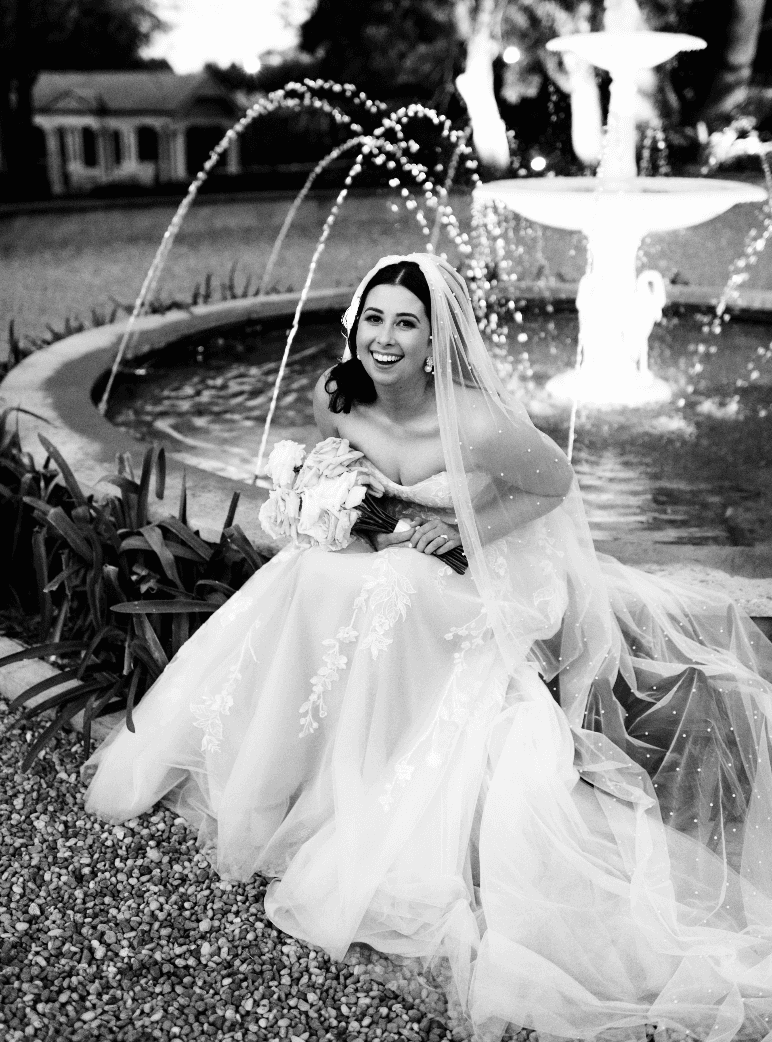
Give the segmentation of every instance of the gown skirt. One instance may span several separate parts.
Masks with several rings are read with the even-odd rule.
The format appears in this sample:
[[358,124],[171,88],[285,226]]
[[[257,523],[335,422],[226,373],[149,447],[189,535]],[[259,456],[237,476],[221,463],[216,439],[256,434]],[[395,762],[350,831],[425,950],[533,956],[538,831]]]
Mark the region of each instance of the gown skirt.
[[[226,878],[268,877],[265,911],[275,926],[342,959],[352,944],[365,944],[396,958],[416,958],[444,977],[479,1039],[498,1039],[508,1025],[537,1029],[541,1039],[642,1038],[644,1024],[668,1026],[707,1042],[772,1041],[772,802],[768,723],[772,702],[772,645],[724,598],[656,581],[606,558],[600,562],[631,666],[614,690],[615,719],[609,725],[602,702],[588,701],[584,734],[604,729],[613,738],[613,765],[639,778],[624,799],[575,766],[575,738],[554,688],[546,686],[535,649],[558,633],[565,601],[565,576],[546,568],[538,521],[532,523],[533,539],[524,541],[516,584],[521,602],[509,606],[521,632],[521,664],[504,666],[471,574],[457,575],[439,558],[398,546],[376,553],[357,539],[342,553],[289,545],[261,569],[189,639],[134,712],[136,734],[119,724],[88,762],[87,809],[115,823],[139,815],[162,799],[192,824],[218,872]],[[678,640],[658,620],[677,619]]]

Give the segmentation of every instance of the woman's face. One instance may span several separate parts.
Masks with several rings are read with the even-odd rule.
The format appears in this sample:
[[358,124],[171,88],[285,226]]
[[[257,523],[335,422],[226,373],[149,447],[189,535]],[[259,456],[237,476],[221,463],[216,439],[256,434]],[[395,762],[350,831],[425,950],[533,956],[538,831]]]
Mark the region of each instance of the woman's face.
[[424,305],[411,291],[400,285],[378,285],[368,292],[361,314],[356,335],[357,355],[368,374],[377,386],[393,385],[427,378],[423,368],[426,358],[431,352],[430,339],[431,329]]

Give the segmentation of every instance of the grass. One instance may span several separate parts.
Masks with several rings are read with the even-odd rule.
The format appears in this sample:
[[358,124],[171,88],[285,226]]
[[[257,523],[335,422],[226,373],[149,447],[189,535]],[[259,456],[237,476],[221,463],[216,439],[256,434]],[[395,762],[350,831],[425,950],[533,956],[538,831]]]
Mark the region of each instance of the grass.
[[[174,206],[81,213],[29,215],[0,219],[0,264],[4,273],[0,290],[0,353],[8,352],[8,325],[12,319],[18,336],[45,337],[48,327],[61,328],[66,318],[90,324],[92,309],[109,314],[117,302],[130,308],[174,210]],[[290,201],[290,197],[256,202],[235,201],[231,204],[197,202],[184,224],[159,285],[161,298],[191,301],[196,285],[203,286],[209,272],[217,284],[235,267],[235,282],[240,289],[249,277],[256,287]],[[374,199],[357,197],[345,205],[319,265],[314,283],[316,287],[353,286],[382,254],[423,249],[423,238],[412,215],[391,213],[387,197],[379,196]],[[333,201],[326,195],[305,202],[275,270],[274,289],[300,289],[319,234]]]

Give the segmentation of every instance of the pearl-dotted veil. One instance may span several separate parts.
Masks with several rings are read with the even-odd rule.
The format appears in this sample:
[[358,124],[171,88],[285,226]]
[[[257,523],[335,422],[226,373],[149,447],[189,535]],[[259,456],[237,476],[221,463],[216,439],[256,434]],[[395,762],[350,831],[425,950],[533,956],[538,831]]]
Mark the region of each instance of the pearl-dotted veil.
[[[485,624],[513,678],[490,743],[491,764],[509,748],[512,791],[499,793],[508,829],[494,828],[496,792],[490,791],[480,842],[488,875],[480,883],[489,929],[478,959],[478,976],[495,940],[490,915],[509,919],[523,908],[534,923],[560,934],[559,918],[583,902],[599,914],[623,884],[632,923],[680,969],[658,999],[661,1016],[706,1038],[721,1017],[751,1024],[761,1040],[769,1029],[767,1001],[739,1003],[735,970],[726,967],[751,940],[736,931],[772,933],[772,776],[769,752],[769,720],[772,707],[772,644],[721,594],[660,581],[595,552],[576,479],[560,505],[538,520],[522,524],[512,514],[519,491],[540,495],[555,490],[567,468],[564,455],[531,421],[522,403],[503,385],[485,348],[464,279],[445,260],[430,253],[385,257],[364,277],[343,319],[350,330],[368,282],[380,268],[402,260],[417,263],[429,283],[436,395],[444,456],[462,541],[484,609]],[[517,861],[514,788],[532,793],[524,802],[522,828],[550,835],[547,860],[555,859],[554,906],[542,908],[544,886]],[[615,1002],[588,1002],[584,1030],[593,1035],[606,1026],[642,1023],[644,1002]],[[693,965],[698,938],[716,981],[709,1000],[699,984],[707,970]],[[518,746],[501,739],[507,718],[521,732]],[[772,975],[755,966],[762,993],[772,994]],[[559,1014],[554,1012],[554,1037],[561,1037]],[[710,1039],[732,1038],[722,1029]]]

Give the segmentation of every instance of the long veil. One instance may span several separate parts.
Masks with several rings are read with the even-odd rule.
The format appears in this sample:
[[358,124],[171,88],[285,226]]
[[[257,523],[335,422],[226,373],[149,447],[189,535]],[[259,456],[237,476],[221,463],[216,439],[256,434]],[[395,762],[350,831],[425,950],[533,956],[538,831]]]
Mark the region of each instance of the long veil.
[[[516,490],[538,493],[549,486],[549,466],[566,466],[559,449],[536,431],[526,411],[501,383],[483,342],[464,280],[435,254],[384,257],[363,280],[343,321],[350,328],[369,278],[381,267],[402,259],[418,263],[430,287],[436,391],[443,449],[463,544],[484,609],[475,640],[494,639],[510,680],[490,725],[484,795],[472,841],[479,848],[479,939],[471,981],[456,956],[455,979],[480,1037],[498,1038],[508,1024],[535,1028],[545,1038],[631,1037],[629,1030],[647,1024],[667,1025],[711,1042],[725,1042],[737,1036],[772,1042],[772,780],[769,727],[772,704],[772,644],[725,596],[657,581],[595,553],[576,480],[560,506],[528,525],[506,524]],[[549,445],[552,461],[534,468],[527,456],[536,436]],[[461,737],[469,719],[461,713],[454,725]]]

